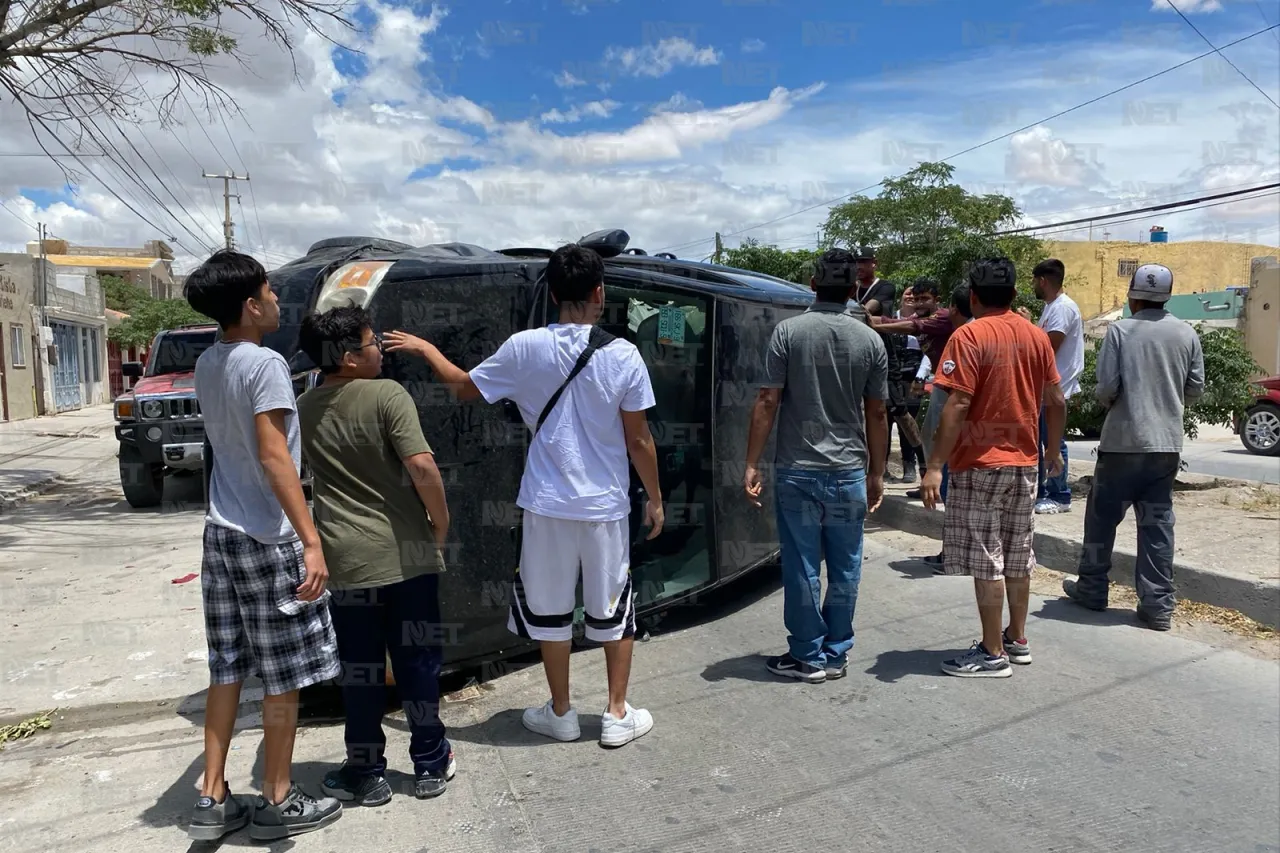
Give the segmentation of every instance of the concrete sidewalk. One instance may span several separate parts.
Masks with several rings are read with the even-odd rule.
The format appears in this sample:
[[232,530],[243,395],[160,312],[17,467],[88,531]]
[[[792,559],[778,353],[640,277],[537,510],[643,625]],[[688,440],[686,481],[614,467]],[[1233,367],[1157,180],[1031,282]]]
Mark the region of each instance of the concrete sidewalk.
[[[1179,598],[1236,610],[1268,626],[1280,626],[1280,491],[1274,486],[1183,472],[1179,474],[1175,497],[1175,577]],[[1083,543],[1083,524],[1087,495],[1092,480],[1094,461],[1083,454],[1070,460],[1069,477],[1075,497],[1070,513],[1036,516],[1035,554],[1039,566],[1075,575]],[[889,486],[880,509],[872,516],[876,521],[903,530],[942,539],[944,511],[926,509],[920,501],[907,498],[905,492],[917,486]],[[1136,555],[1136,521],[1132,510],[1118,529],[1110,580],[1133,586]]]
[[0,423],[0,513],[24,502],[64,480],[117,454],[114,430],[113,404],[102,404],[64,414]]

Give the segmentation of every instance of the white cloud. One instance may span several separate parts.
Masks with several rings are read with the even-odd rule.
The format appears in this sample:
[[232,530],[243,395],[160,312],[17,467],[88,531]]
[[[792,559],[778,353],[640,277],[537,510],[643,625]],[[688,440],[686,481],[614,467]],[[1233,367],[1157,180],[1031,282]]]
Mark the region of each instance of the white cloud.
[[653,106],[652,111],[656,113],[665,112],[687,112],[702,109],[704,105],[702,101],[690,98],[682,92],[676,92],[666,100]]
[[1055,136],[1049,127],[1041,125],[1011,137],[1006,163],[1006,174],[1012,180],[1026,184],[1056,187],[1081,187],[1095,184],[1101,176],[1102,167],[1098,145],[1066,142]]
[[765,49],[767,45],[764,41],[758,38],[749,38],[742,41],[740,48],[741,52],[746,53],[754,53],[759,52]]
[[723,56],[711,46],[699,47],[684,37],[670,37],[653,44],[648,44],[637,47],[609,47],[605,53],[605,62],[616,63],[622,74],[630,76],[663,77],[677,67],[702,67],[718,65]]
[[564,88],[572,88],[587,85],[587,82],[576,76],[567,70],[563,70],[555,75],[554,80],[557,86]]
[[[1198,13],[1207,13],[1221,11],[1223,7],[1220,0],[1176,0],[1175,4],[1178,9],[1187,14]],[[1158,12],[1167,12],[1174,13],[1175,11],[1166,0],[1152,0],[1151,11]]]
[[555,108],[543,113],[539,119],[544,123],[576,123],[587,118],[608,118],[620,105],[617,101],[604,100],[572,105],[566,112]]

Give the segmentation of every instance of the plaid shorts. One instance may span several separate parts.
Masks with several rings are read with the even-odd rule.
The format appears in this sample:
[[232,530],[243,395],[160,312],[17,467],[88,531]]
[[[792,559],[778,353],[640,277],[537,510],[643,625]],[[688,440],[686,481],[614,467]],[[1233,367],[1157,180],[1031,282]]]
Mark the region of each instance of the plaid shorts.
[[1034,525],[1034,508],[1037,492],[1037,467],[973,469],[949,472],[948,499],[945,506],[943,545],[945,573],[949,575],[970,575],[978,580],[996,581],[1006,577],[1016,578],[1029,577],[1036,563],[1033,547]]
[[254,673],[262,678],[267,695],[278,695],[339,676],[340,668],[335,634],[329,610],[329,591],[315,602],[300,602],[295,593],[305,576],[301,542],[264,544],[243,533],[213,524],[206,524],[203,536],[202,588],[211,684],[220,685],[241,682]]

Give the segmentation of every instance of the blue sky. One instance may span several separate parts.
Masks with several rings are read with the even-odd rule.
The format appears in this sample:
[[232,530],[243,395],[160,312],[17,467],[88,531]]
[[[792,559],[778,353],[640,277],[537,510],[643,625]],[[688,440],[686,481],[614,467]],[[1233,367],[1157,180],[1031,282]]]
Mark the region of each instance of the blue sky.
[[[218,76],[243,109],[222,135],[210,140],[195,117],[178,128],[139,127],[173,170],[157,169],[187,199],[180,208],[157,186],[153,198],[110,169],[82,179],[73,198],[56,169],[36,166],[15,186],[0,176],[0,197],[16,216],[0,212],[0,244],[16,245],[37,218],[68,237],[140,243],[155,234],[104,190],[110,184],[195,257],[220,239],[220,203],[199,171],[229,168],[256,176],[234,210],[242,244],[282,263],[325,235],[371,232],[420,244],[456,239],[488,245],[550,244],[602,227],[624,227],[649,251],[678,246],[691,257],[707,254],[715,231],[791,247],[812,244],[829,200],[1031,124],[1031,128],[953,159],[958,180],[975,192],[1004,192],[1016,198],[1031,225],[1280,180],[1280,112],[1219,58],[1206,59],[1053,121],[1041,119],[1210,49],[1162,0],[1005,0],[969,3],[938,0],[692,0],[683,3],[630,0],[513,0],[460,4],[369,1],[355,8],[356,33],[334,35],[355,50],[336,49],[316,36],[298,35],[299,86],[278,50],[244,36],[253,74],[227,63]],[[1161,223],[1174,236],[1280,244],[1280,211],[1273,198],[1124,224],[1124,236]],[[1221,46],[1280,20],[1277,0],[1174,0],[1208,39]],[[1231,60],[1275,100],[1280,100],[1280,29],[1228,49]],[[14,123],[6,123],[0,150],[33,149]],[[217,139],[239,139],[236,154]]]

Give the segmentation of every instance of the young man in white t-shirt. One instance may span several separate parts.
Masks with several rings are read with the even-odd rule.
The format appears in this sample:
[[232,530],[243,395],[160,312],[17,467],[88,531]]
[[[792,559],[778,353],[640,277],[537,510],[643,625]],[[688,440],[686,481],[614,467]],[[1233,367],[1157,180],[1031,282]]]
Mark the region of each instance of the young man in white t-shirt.
[[[1055,353],[1056,364],[1064,397],[1068,399],[1080,389],[1080,380],[1084,367],[1084,340],[1082,315],[1076,303],[1063,290],[1065,267],[1059,259],[1046,259],[1033,269],[1034,295],[1045,303],[1038,325],[1048,334]],[[1044,464],[1046,431],[1043,414],[1040,421],[1041,441],[1039,468],[1039,486],[1035,510],[1036,514],[1053,514],[1070,511],[1072,495],[1067,482],[1067,445],[1064,437],[1060,448],[1064,464],[1062,472],[1058,477],[1047,477]]]
[[[604,644],[609,688],[608,705],[602,719],[601,744],[619,747],[647,733],[654,725],[649,711],[632,707],[626,699],[635,633],[634,593],[630,575],[629,456],[648,495],[645,511],[650,540],[660,533],[664,520],[655,447],[645,411],[656,404],[647,368],[634,344],[617,338],[604,342],[595,326],[604,309],[603,260],[592,250],[571,244],[556,250],[545,269],[551,297],[560,310],[559,323],[514,334],[489,358],[468,373],[449,362],[434,345],[398,331],[385,334],[386,350],[420,354],[461,402],[481,397],[490,404],[506,399],[516,404],[533,435],[516,505],[524,510],[522,552],[513,591],[508,627],[517,635],[539,641],[552,698],[542,707],[525,710],[522,722],[529,730],[566,742],[581,737],[577,716],[569,702],[569,667],[577,582],[581,565],[587,639]],[[600,344],[576,377],[570,376],[589,344]]]

